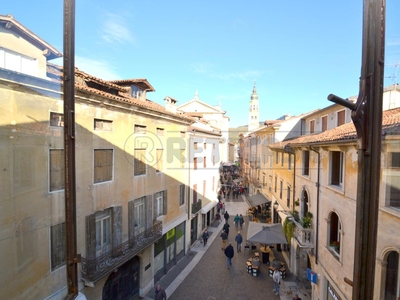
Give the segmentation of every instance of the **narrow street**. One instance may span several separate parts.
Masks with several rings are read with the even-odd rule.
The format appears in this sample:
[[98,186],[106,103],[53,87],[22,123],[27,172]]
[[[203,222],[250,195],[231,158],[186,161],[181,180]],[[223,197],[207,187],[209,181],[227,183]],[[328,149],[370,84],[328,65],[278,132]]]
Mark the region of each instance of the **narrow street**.
[[[226,201],[226,209],[230,215],[229,223],[230,229],[228,241],[231,242],[235,250],[235,254],[232,260],[232,267],[228,269],[225,255],[221,248],[221,240],[220,235],[223,225],[222,221],[218,227],[209,226],[210,237],[206,246],[199,240],[192,248],[187,256],[193,256],[189,262],[187,257],[182,259],[187,261],[187,265],[181,271],[179,264],[166,275],[159,282],[166,290],[168,299],[173,300],[196,299],[291,299],[296,292],[303,300],[310,299],[309,292],[296,284],[294,276],[288,271],[286,278],[282,280],[281,291],[280,296],[276,296],[273,290],[273,283],[272,279],[268,274],[269,265],[261,263],[259,276],[254,276],[247,272],[246,262],[248,258],[253,257],[255,251],[249,250],[244,250],[244,242],[241,253],[237,253],[235,238],[237,231],[234,226],[233,219],[236,214],[242,214],[245,219],[245,224],[241,232],[244,241],[246,241],[248,219],[246,214],[248,206],[244,200],[244,196],[239,196],[239,199],[235,200]],[[276,259],[284,261],[281,253],[274,248],[273,251]],[[145,299],[154,299],[153,291],[147,295]]]

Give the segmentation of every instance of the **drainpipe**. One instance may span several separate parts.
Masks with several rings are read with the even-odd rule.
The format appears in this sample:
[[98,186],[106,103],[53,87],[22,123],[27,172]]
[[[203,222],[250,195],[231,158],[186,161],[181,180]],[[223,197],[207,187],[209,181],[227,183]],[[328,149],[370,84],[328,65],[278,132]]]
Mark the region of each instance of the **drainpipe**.
[[[295,163],[294,164],[293,173],[293,197],[292,195],[293,201],[292,200],[293,205],[293,210],[294,208],[295,198],[296,180],[296,172]],[[296,159],[296,155],[295,151],[291,146],[287,145],[285,145],[283,151],[294,156],[294,162],[297,160]]]
[[317,211],[316,218],[316,230],[315,253],[315,264],[318,264],[318,247],[319,227],[319,207],[320,183],[320,153],[317,151],[311,146],[309,147],[313,152],[317,153],[318,157],[317,177],[317,184],[316,182],[317,188],[317,202],[316,213]]

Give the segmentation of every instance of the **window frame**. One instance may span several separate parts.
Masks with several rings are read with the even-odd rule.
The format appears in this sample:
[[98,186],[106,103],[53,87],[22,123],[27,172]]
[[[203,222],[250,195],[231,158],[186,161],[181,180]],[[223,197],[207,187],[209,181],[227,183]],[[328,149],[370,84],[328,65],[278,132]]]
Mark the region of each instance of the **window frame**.
[[[64,149],[49,149],[49,168],[48,172],[49,178],[49,192],[53,192],[64,191],[65,189],[65,165],[64,160],[65,160],[64,156],[65,154]],[[60,168],[54,169],[53,163],[52,159],[53,157],[52,153],[56,153],[56,152],[60,154],[57,154],[62,156],[62,158],[60,164],[60,166],[58,165]],[[52,188],[52,183],[54,176],[51,175],[57,172],[58,176],[56,176],[57,178],[57,186],[61,185],[61,187],[59,188]]]
[[[49,126],[55,128],[59,128],[64,127],[64,114],[62,113],[54,112],[50,112],[49,121]],[[56,120],[57,119],[59,120]],[[58,124],[55,124],[56,123]]]
[[113,121],[111,120],[107,120],[98,118],[94,118],[93,123],[93,130],[96,131],[113,131]]
[[136,157],[139,155],[139,151],[141,154],[144,150],[145,156],[145,160],[146,162],[147,152],[145,148],[135,148],[134,151],[134,177],[137,176],[143,176],[147,174],[147,163],[142,161],[138,158]]
[[50,258],[51,262],[50,263],[51,271],[55,271],[57,269],[66,265],[66,224],[67,223],[63,222],[58,224],[50,226]]
[[[344,152],[340,151],[329,151],[329,185],[335,187],[342,189],[343,187],[344,180],[345,162],[345,157]],[[336,155],[340,155],[337,158]]]
[[308,150],[303,150],[302,153],[302,175],[305,176],[309,177],[310,175],[310,151]]

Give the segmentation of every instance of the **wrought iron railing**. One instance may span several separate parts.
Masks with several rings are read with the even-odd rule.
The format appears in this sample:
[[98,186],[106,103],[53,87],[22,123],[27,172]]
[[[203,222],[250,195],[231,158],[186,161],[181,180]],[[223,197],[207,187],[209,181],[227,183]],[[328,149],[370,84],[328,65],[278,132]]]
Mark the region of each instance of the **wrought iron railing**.
[[202,201],[200,198],[196,203],[192,203],[192,214],[196,214],[202,207]]
[[81,258],[82,272],[82,277],[85,281],[94,282],[101,278],[120,266],[124,263],[132,258],[162,237],[162,221],[154,221],[153,226],[135,237],[112,249],[108,252],[100,256],[93,259]]

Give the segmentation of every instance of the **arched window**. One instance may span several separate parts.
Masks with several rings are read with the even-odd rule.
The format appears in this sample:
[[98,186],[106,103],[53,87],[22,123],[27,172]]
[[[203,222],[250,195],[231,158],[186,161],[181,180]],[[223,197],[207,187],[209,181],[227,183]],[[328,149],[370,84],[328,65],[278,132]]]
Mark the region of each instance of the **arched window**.
[[340,253],[341,246],[341,224],[338,215],[334,212],[332,212],[330,217],[329,236],[329,244],[330,248],[338,254]]
[[399,299],[400,295],[400,287],[399,276],[398,276],[400,271],[399,268],[399,253],[393,251],[391,252],[390,252],[387,258],[386,278],[385,287],[385,298],[383,299],[390,300],[395,300]]

